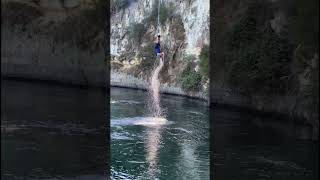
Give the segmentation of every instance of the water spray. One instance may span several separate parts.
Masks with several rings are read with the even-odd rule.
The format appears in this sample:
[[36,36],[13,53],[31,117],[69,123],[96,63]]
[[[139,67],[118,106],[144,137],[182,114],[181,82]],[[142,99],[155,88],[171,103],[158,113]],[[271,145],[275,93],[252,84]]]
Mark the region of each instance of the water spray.
[[149,94],[150,92],[151,99],[151,103],[149,107],[153,117],[162,117],[163,115],[163,114],[160,103],[160,82],[158,78],[160,72],[164,64],[163,62],[163,58],[160,58],[159,65],[152,71],[152,75],[150,79]]

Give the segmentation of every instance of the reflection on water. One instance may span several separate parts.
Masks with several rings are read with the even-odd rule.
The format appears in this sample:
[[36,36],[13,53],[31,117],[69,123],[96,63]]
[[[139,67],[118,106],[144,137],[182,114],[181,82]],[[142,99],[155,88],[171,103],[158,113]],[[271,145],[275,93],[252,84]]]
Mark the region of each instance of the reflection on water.
[[159,119],[144,116],[149,114],[146,104],[148,93],[143,91],[118,88],[111,88],[111,155],[112,159],[111,164],[112,179],[173,179],[183,179],[204,180],[209,179],[209,127],[208,110],[204,102],[181,97],[161,95],[161,103],[167,110],[167,121],[159,121]]
[[147,129],[147,135],[145,145],[146,143],[146,149],[147,153],[146,155],[146,159],[149,165],[148,167],[148,171],[150,178],[154,179],[156,178],[156,174],[155,174],[158,169],[157,164],[158,152],[161,139],[161,129],[163,128],[160,126],[162,125]]
[[1,179],[71,179],[105,179],[107,170],[107,159],[106,154],[107,146],[105,124],[106,124],[105,111],[105,95],[103,90],[93,89],[81,89],[74,87],[68,87],[56,85],[40,83],[2,80],[1,85]]

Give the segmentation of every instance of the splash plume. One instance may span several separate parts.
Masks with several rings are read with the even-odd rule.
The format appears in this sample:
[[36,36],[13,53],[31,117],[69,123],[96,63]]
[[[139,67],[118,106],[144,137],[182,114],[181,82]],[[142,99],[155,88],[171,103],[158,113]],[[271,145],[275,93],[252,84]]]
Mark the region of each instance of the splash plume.
[[152,71],[152,75],[150,79],[149,88],[150,99],[149,102],[149,109],[153,117],[162,117],[163,115],[163,114],[160,103],[160,90],[159,74],[164,64],[163,63],[163,58],[160,58],[160,60],[158,66]]

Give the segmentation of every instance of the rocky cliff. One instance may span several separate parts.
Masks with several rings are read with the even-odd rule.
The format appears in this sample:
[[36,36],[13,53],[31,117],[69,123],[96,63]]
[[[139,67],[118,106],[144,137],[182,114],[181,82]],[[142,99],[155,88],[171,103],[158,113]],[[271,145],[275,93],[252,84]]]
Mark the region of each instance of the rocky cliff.
[[51,80],[59,82],[83,85],[106,86],[107,76],[104,48],[104,18],[102,9],[105,8],[100,1],[88,0],[1,0],[1,75],[6,77],[39,79],[46,80]]
[[303,124],[311,127],[310,138],[318,139],[319,130],[319,0],[304,1],[298,0],[246,0],[242,1],[232,0],[216,0],[214,12],[215,17],[214,28],[215,26],[214,36],[215,42],[212,46],[216,52],[214,61],[211,61],[210,98],[212,103],[231,104],[242,107],[246,107],[263,111],[280,113],[288,116],[290,121]]
[[[111,57],[112,55],[111,66],[112,71],[111,78],[111,85],[130,86],[134,87],[145,88],[148,82],[148,77],[155,63],[157,63],[154,53],[154,45],[156,38],[157,30],[158,6],[159,10],[160,33],[162,37],[161,42],[161,46],[165,53],[165,65],[160,74],[161,88],[162,91],[207,99],[208,83],[208,76],[202,73],[201,64],[201,52],[209,43],[209,0],[201,1],[192,0],[188,1],[160,1],[160,5],[158,0],[142,0],[138,1],[133,0],[129,1],[111,1]],[[208,63],[208,55],[202,59]]]

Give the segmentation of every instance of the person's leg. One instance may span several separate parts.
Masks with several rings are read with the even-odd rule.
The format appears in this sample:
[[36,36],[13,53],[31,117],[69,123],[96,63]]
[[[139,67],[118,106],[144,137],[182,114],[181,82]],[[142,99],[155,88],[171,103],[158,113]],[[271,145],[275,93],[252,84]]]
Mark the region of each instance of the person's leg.
[[162,64],[163,62],[163,57],[160,57],[160,60]]
[[164,54],[165,53],[161,52],[161,58],[164,58]]
[[164,54],[165,53],[161,52],[161,60],[163,64],[164,62]]

